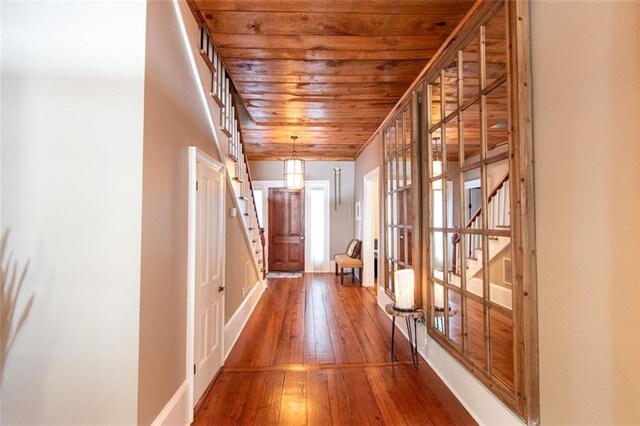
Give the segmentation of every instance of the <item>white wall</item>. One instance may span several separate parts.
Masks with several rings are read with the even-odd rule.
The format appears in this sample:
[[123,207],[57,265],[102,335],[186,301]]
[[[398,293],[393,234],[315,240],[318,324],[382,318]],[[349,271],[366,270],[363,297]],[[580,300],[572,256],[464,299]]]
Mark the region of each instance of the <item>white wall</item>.
[[[186,381],[186,319],[188,146],[196,146],[214,159],[225,162],[228,137],[219,130],[219,108],[208,94],[208,86],[202,87],[202,81],[209,84],[210,72],[197,52],[199,40],[199,29],[186,2],[178,1],[177,11],[173,1],[149,1],[147,5],[147,43],[146,56],[142,220],[142,231],[139,376],[138,381],[138,424],[144,425],[153,422],[175,393],[186,388],[180,386]],[[243,235],[241,219],[232,219],[227,216],[225,319],[229,319],[241,305],[249,288],[258,280],[250,249]],[[250,263],[249,286],[245,289],[245,266]],[[227,207],[232,206],[233,193],[227,185]]]
[[640,3],[636,1],[591,1],[569,2],[534,1],[531,8],[536,211],[539,314],[541,417],[543,424],[640,424],[640,346],[639,331],[640,293],[638,205],[639,106]]
[[[147,14],[143,177],[140,328],[140,345],[138,387],[138,425],[151,424],[174,394],[186,380],[185,368],[186,364],[187,267],[188,169],[188,146],[196,146],[213,158],[218,158],[211,127],[198,90],[199,81],[194,74],[176,10],[172,1],[152,1],[147,3]],[[198,36],[198,29],[192,17],[187,15],[186,28],[195,40]]]
[[138,332],[142,174],[142,141],[145,29],[145,2],[7,1],[2,3],[2,165],[2,227],[11,229],[11,248],[18,259],[31,261],[21,304],[33,294],[34,306],[8,358],[2,392],[2,423],[7,424],[135,424],[137,411]]

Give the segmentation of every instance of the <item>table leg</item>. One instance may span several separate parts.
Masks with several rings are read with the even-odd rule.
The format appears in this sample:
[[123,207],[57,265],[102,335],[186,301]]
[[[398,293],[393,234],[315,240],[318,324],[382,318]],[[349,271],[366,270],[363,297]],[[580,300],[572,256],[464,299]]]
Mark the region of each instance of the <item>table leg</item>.
[[418,368],[418,362],[417,341],[417,319],[414,319],[415,322],[413,331],[411,328],[411,319],[407,317],[406,322],[407,332],[410,344],[410,349],[413,363],[414,367]]
[[396,317],[394,315],[392,318],[392,328],[391,347],[391,361],[393,362],[395,361],[394,348],[395,328],[395,321]]

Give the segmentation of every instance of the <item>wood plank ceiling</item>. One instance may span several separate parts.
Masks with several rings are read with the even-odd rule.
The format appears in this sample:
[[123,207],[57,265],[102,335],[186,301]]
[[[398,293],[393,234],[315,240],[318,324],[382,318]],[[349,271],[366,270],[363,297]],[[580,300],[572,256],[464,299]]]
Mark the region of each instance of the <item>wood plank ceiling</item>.
[[240,111],[241,128],[248,158],[252,160],[281,159],[291,155],[291,135],[298,135],[298,155],[309,160],[352,160],[378,127],[411,83],[475,2],[470,0],[193,0],[191,4],[198,19],[205,23],[231,76],[246,111]]

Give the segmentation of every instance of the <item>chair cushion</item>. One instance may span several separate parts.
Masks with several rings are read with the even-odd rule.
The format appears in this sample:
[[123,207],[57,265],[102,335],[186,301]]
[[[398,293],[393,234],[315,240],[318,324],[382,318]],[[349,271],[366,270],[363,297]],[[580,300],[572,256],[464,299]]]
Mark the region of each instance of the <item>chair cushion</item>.
[[363,264],[362,260],[355,258],[353,258],[345,254],[339,254],[334,257],[336,262],[339,267],[350,268],[360,268]]
[[357,239],[353,239],[350,243],[347,249],[346,254],[350,257],[356,257],[352,255],[356,249],[358,244],[358,240]]

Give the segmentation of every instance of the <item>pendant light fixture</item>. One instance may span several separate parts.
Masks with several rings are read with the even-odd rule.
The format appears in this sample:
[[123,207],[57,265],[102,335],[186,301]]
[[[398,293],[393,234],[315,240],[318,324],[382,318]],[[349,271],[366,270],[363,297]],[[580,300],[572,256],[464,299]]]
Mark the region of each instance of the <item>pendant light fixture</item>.
[[442,174],[443,169],[442,150],[442,146],[439,147],[440,137],[433,137],[434,144],[433,151],[432,172],[433,170],[432,176],[437,176]]
[[304,186],[304,161],[298,158],[297,157],[295,145],[298,137],[296,136],[291,136],[293,143],[292,157],[284,160],[284,178],[286,189],[302,189]]

